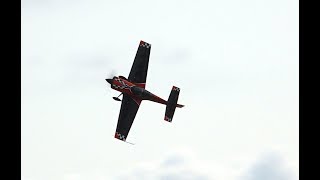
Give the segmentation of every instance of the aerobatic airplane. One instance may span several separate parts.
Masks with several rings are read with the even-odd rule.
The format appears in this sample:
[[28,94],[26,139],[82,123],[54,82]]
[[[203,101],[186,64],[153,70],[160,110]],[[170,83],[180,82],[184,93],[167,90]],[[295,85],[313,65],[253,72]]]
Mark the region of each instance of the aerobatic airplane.
[[115,76],[111,79],[106,79],[107,82],[111,84],[111,88],[115,90],[122,92],[118,97],[113,97],[113,100],[120,101],[119,96],[123,95],[121,107],[116,130],[114,137],[125,142],[137,112],[142,100],[147,100],[155,102],[166,105],[166,108],[164,120],[171,123],[176,107],[180,108],[185,106],[177,103],[180,90],[178,87],[173,86],[171,92],[167,101],[146,90],[145,86],[147,75],[151,46],[152,45],[141,40],[128,78],[121,76]]

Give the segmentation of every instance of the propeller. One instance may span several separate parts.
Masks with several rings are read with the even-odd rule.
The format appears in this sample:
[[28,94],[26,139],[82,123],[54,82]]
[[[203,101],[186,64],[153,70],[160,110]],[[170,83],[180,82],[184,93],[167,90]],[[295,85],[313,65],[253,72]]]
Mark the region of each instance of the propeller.
[[108,72],[106,80],[107,79],[111,79],[116,75],[116,71],[113,69],[112,70]]
[[[108,71],[107,75],[105,79],[113,79],[114,76],[116,76],[116,72],[113,68],[112,70]],[[110,87],[110,84],[109,84],[105,81],[109,86],[108,85],[107,90],[108,94],[112,94],[113,91],[112,90]]]

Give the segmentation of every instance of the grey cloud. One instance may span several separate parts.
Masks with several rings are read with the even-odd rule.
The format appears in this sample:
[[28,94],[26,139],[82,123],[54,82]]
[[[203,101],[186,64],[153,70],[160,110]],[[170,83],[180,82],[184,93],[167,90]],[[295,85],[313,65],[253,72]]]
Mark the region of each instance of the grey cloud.
[[159,163],[152,164],[154,168],[149,169],[145,167],[146,168],[137,168],[135,169],[130,173],[119,176],[120,179],[144,179],[167,180],[207,180],[212,179],[205,174],[189,166],[188,166],[190,162],[187,157],[180,155],[174,154],[176,155],[171,155],[169,156]]
[[164,161],[162,164],[163,167],[169,167],[182,165],[185,161],[183,157],[176,155],[177,156],[172,156],[168,158],[165,160]]
[[174,64],[178,64],[181,65],[181,63],[185,63],[189,61],[192,57],[192,54],[190,49],[184,48],[178,48],[173,46],[173,47],[168,48],[164,48],[165,50],[159,57],[155,57],[155,58],[159,58],[160,61],[166,63]]
[[212,178],[207,177],[207,176],[197,172],[188,171],[176,172],[175,173],[171,172],[163,172],[159,173],[155,172],[148,172],[140,171],[142,172],[131,174],[129,174],[124,176],[120,176],[119,179],[136,179],[145,180],[149,179],[160,180],[208,180]]
[[209,180],[210,178],[206,176],[199,173],[196,173],[188,171],[183,171],[185,172],[175,173],[164,173],[166,174],[159,175],[158,179],[161,180]]
[[73,68],[71,67],[73,67],[85,69],[95,68],[99,69],[108,67],[113,65],[115,63],[111,60],[115,58],[112,58],[105,55],[101,55],[101,53],[93,54],[83,54],[79,53],[78,55],[73,55],[67,58],[66,66]]
[[283,160],[278,154],[272,153],[263,157],[259,160],[250,168],[249,169],[245,175],[240,178],[242,180],[293,180],[294,178],[293,174],[286,166],[286,165]]
[[179,62],[184,62],[190,58],[190,51],[192,50],[184,49],[175,49],[175,50],[170,53],[172,54],[169,54],[169,57],[175,60],[175,61],[181,63]]

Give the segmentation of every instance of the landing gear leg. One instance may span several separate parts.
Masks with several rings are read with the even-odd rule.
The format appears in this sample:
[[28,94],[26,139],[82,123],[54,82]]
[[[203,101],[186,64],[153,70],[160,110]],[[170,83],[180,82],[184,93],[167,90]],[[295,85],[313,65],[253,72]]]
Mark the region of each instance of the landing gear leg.
[[118,98],[122,95],[122,93],[117,97],[113,97],[113,99],[117,101],[122,101]]

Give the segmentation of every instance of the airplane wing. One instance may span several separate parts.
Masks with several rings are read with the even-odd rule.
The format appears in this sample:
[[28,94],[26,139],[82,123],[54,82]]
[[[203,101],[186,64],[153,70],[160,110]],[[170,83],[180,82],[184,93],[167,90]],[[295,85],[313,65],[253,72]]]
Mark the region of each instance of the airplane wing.
[[135,83],[140,83],[144,84],[146,82],[148,67],[150,52],[151,48],[151,44],[147,43],[143,41],[140,41],[140,42],[135,58],[129,75],[128,80]]
[[134,120],[140,104],[141,100],[133,100],[130,96],[123,94],[122,102],[119,116],[116,130],[115,137],[116,138],[125,142],[131,127]]

